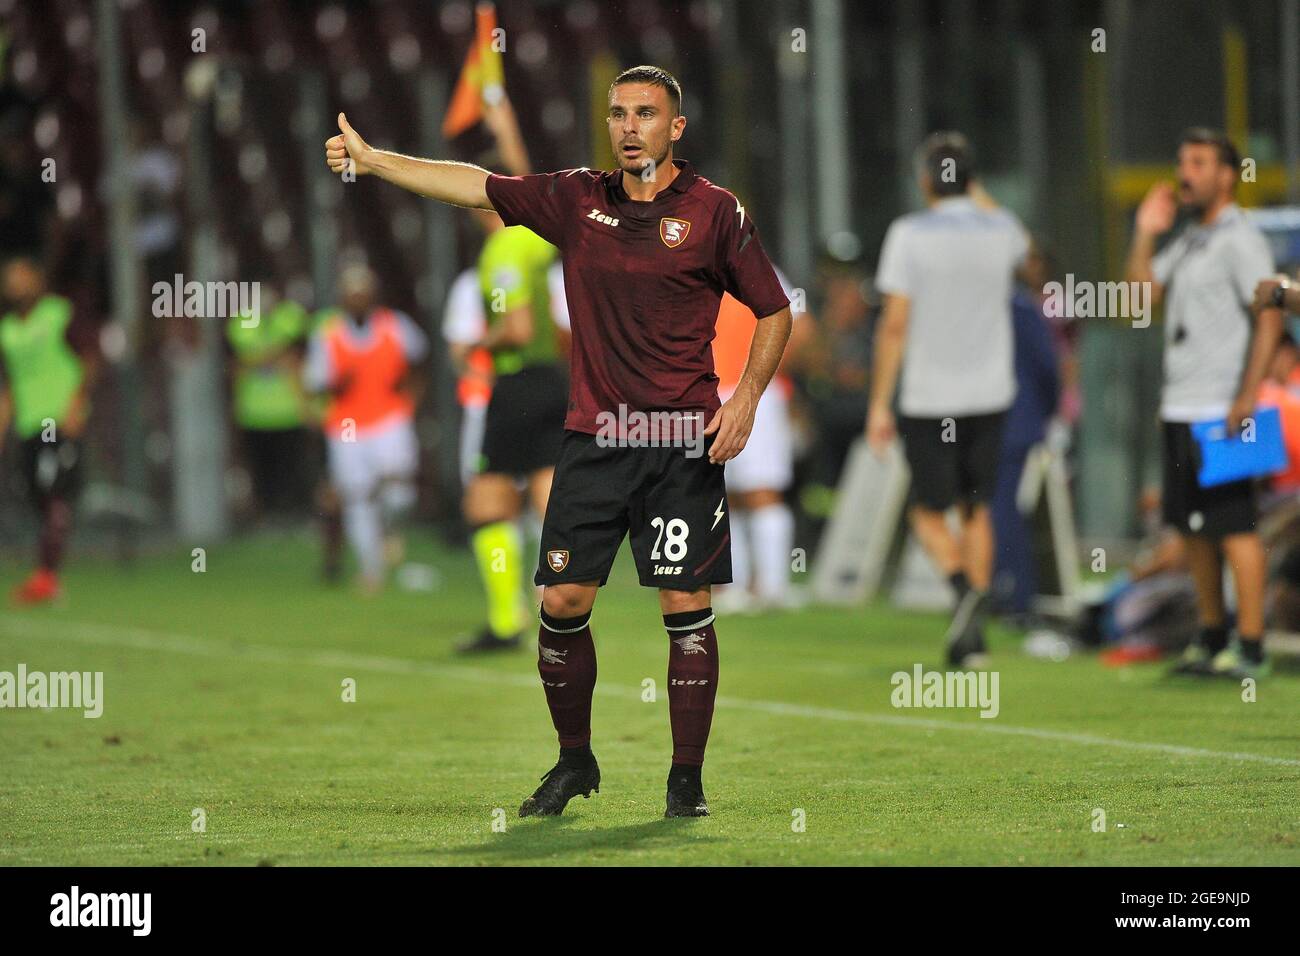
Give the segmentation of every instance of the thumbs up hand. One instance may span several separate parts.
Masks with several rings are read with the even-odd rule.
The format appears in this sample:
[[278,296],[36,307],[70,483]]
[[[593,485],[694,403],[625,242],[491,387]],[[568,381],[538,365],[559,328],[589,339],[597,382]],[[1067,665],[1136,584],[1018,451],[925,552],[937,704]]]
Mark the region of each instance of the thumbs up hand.
[[337,119],[340,132],[326,141],[326,160],[331,171],[337,174],[342,174],[350,167],[355,175],[359,176],[371,172],[364,158],[370,151],[370,147],[350,125],[344,113],[340,112]]

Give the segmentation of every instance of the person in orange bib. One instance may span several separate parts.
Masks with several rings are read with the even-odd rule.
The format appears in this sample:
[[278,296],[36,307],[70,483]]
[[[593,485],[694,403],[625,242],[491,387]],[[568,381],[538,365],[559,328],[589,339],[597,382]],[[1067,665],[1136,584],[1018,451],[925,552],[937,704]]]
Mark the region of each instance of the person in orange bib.
[[345,533],[359,561],[361,589],[371,593],[381,588],[386,570],[385,535],[390,556],[401,549],[395,532],[401,516],[414,505],[418,447],[414,426],[415,397],[407,387],[413,370],[428,353],[428,338],[408,315],[376,304],[376,278],[368,267],[352,266],[344,270],[340,280],[341,308],[325,319],[311,336],[304,371],[304,385],[310,390],[329,394],[323,422],[331,479],[342,500]]
[[[712,604],[718,613],[737,613],[790,607],[789,575],[794,534],[794,517],[784,497],[793,480],[793,434],[789,406],[793,385],[779,368],[757,405],[753,429],[746,447],[726,465],[725,478],[730,508],[733,583],[720,589]],[[712,345],[720,400],[728,401],[742,377],[757,320],[750,309],[729,294],[723,294]],[[798,346],[808,328],[807,315],[785,276],[777,268],[777,275],[791,304],[793,327],[787,354]]]

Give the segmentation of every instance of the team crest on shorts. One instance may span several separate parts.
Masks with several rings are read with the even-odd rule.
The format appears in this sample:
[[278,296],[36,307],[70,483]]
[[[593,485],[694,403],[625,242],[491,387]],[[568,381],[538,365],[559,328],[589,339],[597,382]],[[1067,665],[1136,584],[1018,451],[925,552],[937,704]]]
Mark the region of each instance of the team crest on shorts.
[[660,236],[665,245],[671,248],[675,248],[685,241],[691,227],[691,223],[685,220],[669,217],[661,218],[660,227]]
[[547,554],[548,562],[552,570],[556,572],[562,572],[567,566],[569,562],[569,550],[550,550]]

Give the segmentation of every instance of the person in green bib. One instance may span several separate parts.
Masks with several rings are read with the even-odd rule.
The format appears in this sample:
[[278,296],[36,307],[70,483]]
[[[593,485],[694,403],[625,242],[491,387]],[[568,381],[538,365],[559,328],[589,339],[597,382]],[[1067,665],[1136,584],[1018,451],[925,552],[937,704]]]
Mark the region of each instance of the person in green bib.
[[462,653],[517,648],[529,619],[522,537],[518,523],[526,499],[539,519],[544,514],[562,439],[568,398],[568,381],[557,340],[548,276],[559,254],[555,247],[523,226],[506,227],[493,211],[476,210],[472,212],[488,235],[476,265],[488,328],[478,346],[492,353],[495,381],[487,410],[478,472],[467,486],[463,512],[472,531],[471,542],[487,597],[488,622],[473,639],[459,645]]
[[227,337],[232,353],[233,415],[240,432],[258,506],[263,514],[301,514],[310,506],[309,478],[306,474],[307,452],[307,404],[300,384],[302,356],[309,323],[307,311],[295,301],[282,300],[255,321],[248,315],[232,316],[227,325]]
[[50,603],[60,595],[59,574],[72,524],[73,505],[82,479],[82,450],[80,440],[89,412],[89,395],[97,365],[96,352],[91,341],[72,342],[73,309],[69,299],[47,292],[43,270],[32,258],[20,257],[5,264],[1,284],[7,309],[0,321],[0,449],[12,424],[19,445],[23,472],[40,522],[37,568],[13,593],[14,601],[24,604]]

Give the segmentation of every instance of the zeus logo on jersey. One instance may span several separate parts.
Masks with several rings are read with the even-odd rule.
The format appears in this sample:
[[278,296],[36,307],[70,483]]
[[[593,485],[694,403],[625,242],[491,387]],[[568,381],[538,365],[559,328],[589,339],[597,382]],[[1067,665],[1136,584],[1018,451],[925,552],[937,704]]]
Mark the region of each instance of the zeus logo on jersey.
[[603,213],[598,209],[593,208],[586,217],[606,225],[617,227],[619,224],[619,219],[607,215]]

